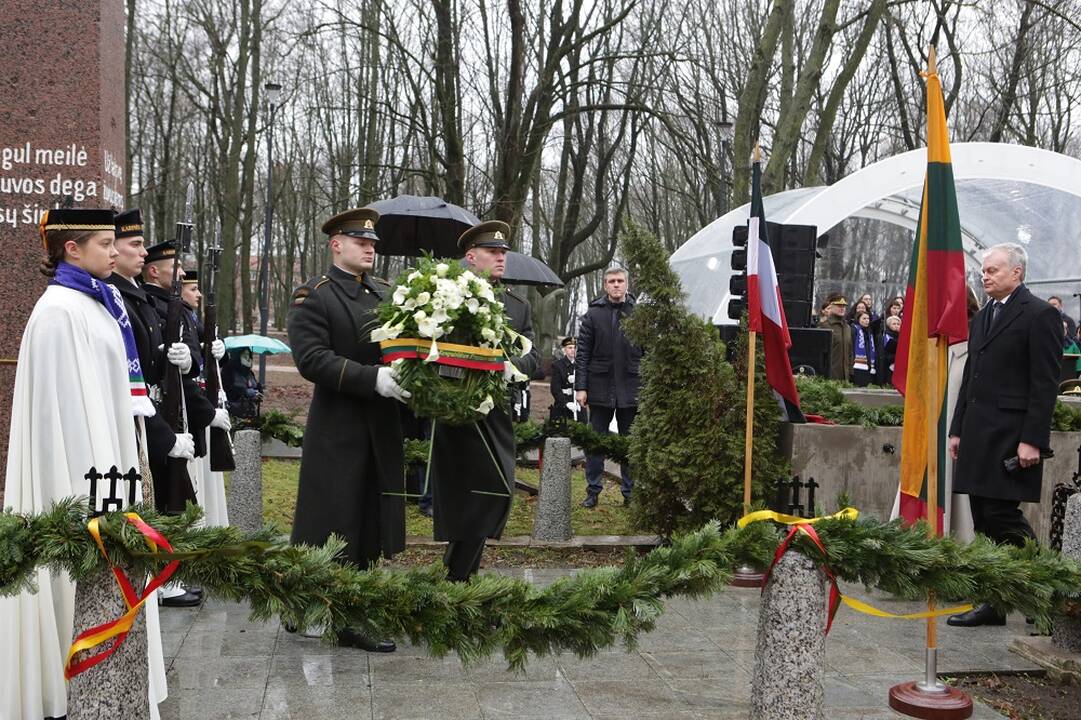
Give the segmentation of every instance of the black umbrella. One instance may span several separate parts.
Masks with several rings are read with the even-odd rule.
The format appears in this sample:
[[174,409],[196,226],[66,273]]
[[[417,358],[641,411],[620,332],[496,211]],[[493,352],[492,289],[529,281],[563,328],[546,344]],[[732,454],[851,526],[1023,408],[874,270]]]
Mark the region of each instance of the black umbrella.
[[427,251],[438,257],[456,257],[460,255],[457,245],[458,238],[464,231],[481,221],[467,210],[433,196],[402,195],[397,197],[372,203],[370,207],[380,212],[380,218],[376,225],[376,231],[380,239],[377,251],[383,255],[418,256]]
[[502,282],[509,284],[546,286],[561,287],[565,284],[554,271],[541,261],[531,256],[514,251],[508,251],[506,257],[506,264]]

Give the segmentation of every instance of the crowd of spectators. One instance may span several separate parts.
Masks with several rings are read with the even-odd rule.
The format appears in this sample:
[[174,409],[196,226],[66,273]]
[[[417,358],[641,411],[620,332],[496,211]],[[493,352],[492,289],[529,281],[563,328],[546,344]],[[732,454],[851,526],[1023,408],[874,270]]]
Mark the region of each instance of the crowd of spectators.
[[[892,377],[904,313],[904,297],[895,296],[882,306],[882,312],[878,313],[871,294],[865,293],[850,305],[846,297],[838,292],[828,296],[820,308],[819,326],[832,331],[830,379],[847,381],[857,386],[892,386]],[[1081,356],[1081,329],[1076,321],[1066,313],[1060,297],[1052,296],[1047,299],[1062,314],[1064,354]],[[1081,357],[1076,362],[1076,372],[1081,375]]]

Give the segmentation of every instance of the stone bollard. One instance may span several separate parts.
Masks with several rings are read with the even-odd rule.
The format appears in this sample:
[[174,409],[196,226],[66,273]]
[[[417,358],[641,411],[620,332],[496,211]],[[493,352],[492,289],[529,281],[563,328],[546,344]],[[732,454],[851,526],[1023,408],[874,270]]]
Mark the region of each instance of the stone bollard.
[[824,698],[823,679],[825,659],[825,626],[827,615],[827,597],[825,577],[817,563],[797,551],[789,550],[774,567],[762,599],[759,613],[758,634],[752,683],[751,720],[821,720],[825,717],[823,707]]
[[[145,611],[139,611],[124,642],[110,657],[71,679],[68,686],[68,720],[143,720],[150,716],[148,693],[148,650]],[[121,618],[127,609],[112,572],[107,569],[102,569],[83,582],[77,583],[75,599],[74,626],[76,635],[98,625]],[[128,569],[120,566],[131,580],[136,593],[141,593],[144,583],[135,579]],[[84,659],[87,653],[80,653],[75,659]],[[91,651],[95,653],[102,651],[103,645]],[[148,602],[157,601],[152,597]]]
[[539,495],[535,515],[532,536],[534,540],[545,541],[567,541],[572,537],[571,520],[571,499],[570,466],[571,443],[568,438],[552,437],[545,440]]
[[[1075,561],[1081,562],[1081,493],[1077,493],[1069,498],[1064,519],[1061,554]],[[1081,653],[1081,618],[1059,615],[1054,616],[1052,635],[1052,644],[1073,653]]]
[[257,430],[241,430],[234,435],[234,456],[236,468],[231,475],[227,504],[232,525],[246,533],[258,531],[263,525],[262,468],[261,448],[262,444],[261,433]]

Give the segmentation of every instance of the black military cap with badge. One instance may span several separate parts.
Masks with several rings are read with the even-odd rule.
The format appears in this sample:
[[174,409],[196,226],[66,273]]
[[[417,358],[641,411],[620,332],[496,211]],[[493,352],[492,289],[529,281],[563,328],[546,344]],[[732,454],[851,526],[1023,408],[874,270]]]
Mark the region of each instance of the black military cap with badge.
[[576,346],[576,338],[573,336],[569,336],[564,338],[561,342],[562,347],[572,346]]
[[43,245],[45,242],[47,233],[55,231],[66,231],[91,232],[109,230],[115,230],[114,225],[115,212],[110,209],[78,208],[58,208],[47,210],[42,216],[39,227]]
[[510,226],[502,221],[493,220],[480,223],[468,229],[459,237],[458,246],[463,253],[475,247],[483,247],[497,249],[510,250],[511,248],[508,242],[510,234]]
[[375,225],[378,221],[380,216],[379,212],[373,209],[365,207],[356,209],[347,210],[332,217],[323,224],[321,229],[329,238],[338,235],[344,235],[378,242],[379,238],[375,230]]
[[116,215],[114,220],[116,237],[117,239],[129,237],[136,237],[144,235],[144,225],[141,216],[141,211],[137,208],[133,208],[125,211]]
[[147,255],[144,262],[148,264],[158,261],[175,258],[177,254],[174,240],[168,240],[147,248]]

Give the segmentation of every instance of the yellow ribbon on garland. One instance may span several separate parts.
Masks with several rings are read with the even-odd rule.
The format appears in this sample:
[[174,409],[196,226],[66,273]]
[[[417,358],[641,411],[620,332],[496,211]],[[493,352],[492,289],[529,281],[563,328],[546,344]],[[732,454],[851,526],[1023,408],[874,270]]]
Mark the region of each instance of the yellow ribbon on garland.
[[[786,525],[811,525],[824,520],[841,519],[856,520],[859,514],[858,510],[852,507],[847,507],[834,514],[811,518],[803,518],[770,510],[763,510],[752,512],[739,519],[736,526],[743,528],[754,522],[767,520]],[[838,595],[843,603],[858,612],[875,617],[895,619],[923,619],[963,613],[973,609],[974,605],[968,604],[935,610],[900,614],[880,610],[865,602],[849,597],[838,591]],[[832,577],[832,572],[826,567],[827,573]]]
[[847,507],[831,515],[812,518],[806,518],[780,513],[770,510],[763,510],[752,512],[740,518],[737,524],[740,529],[756,521],[770,520],[785,525],[811,525],[824,520],[839,519],[856,520],[859,514],[858,509]]

